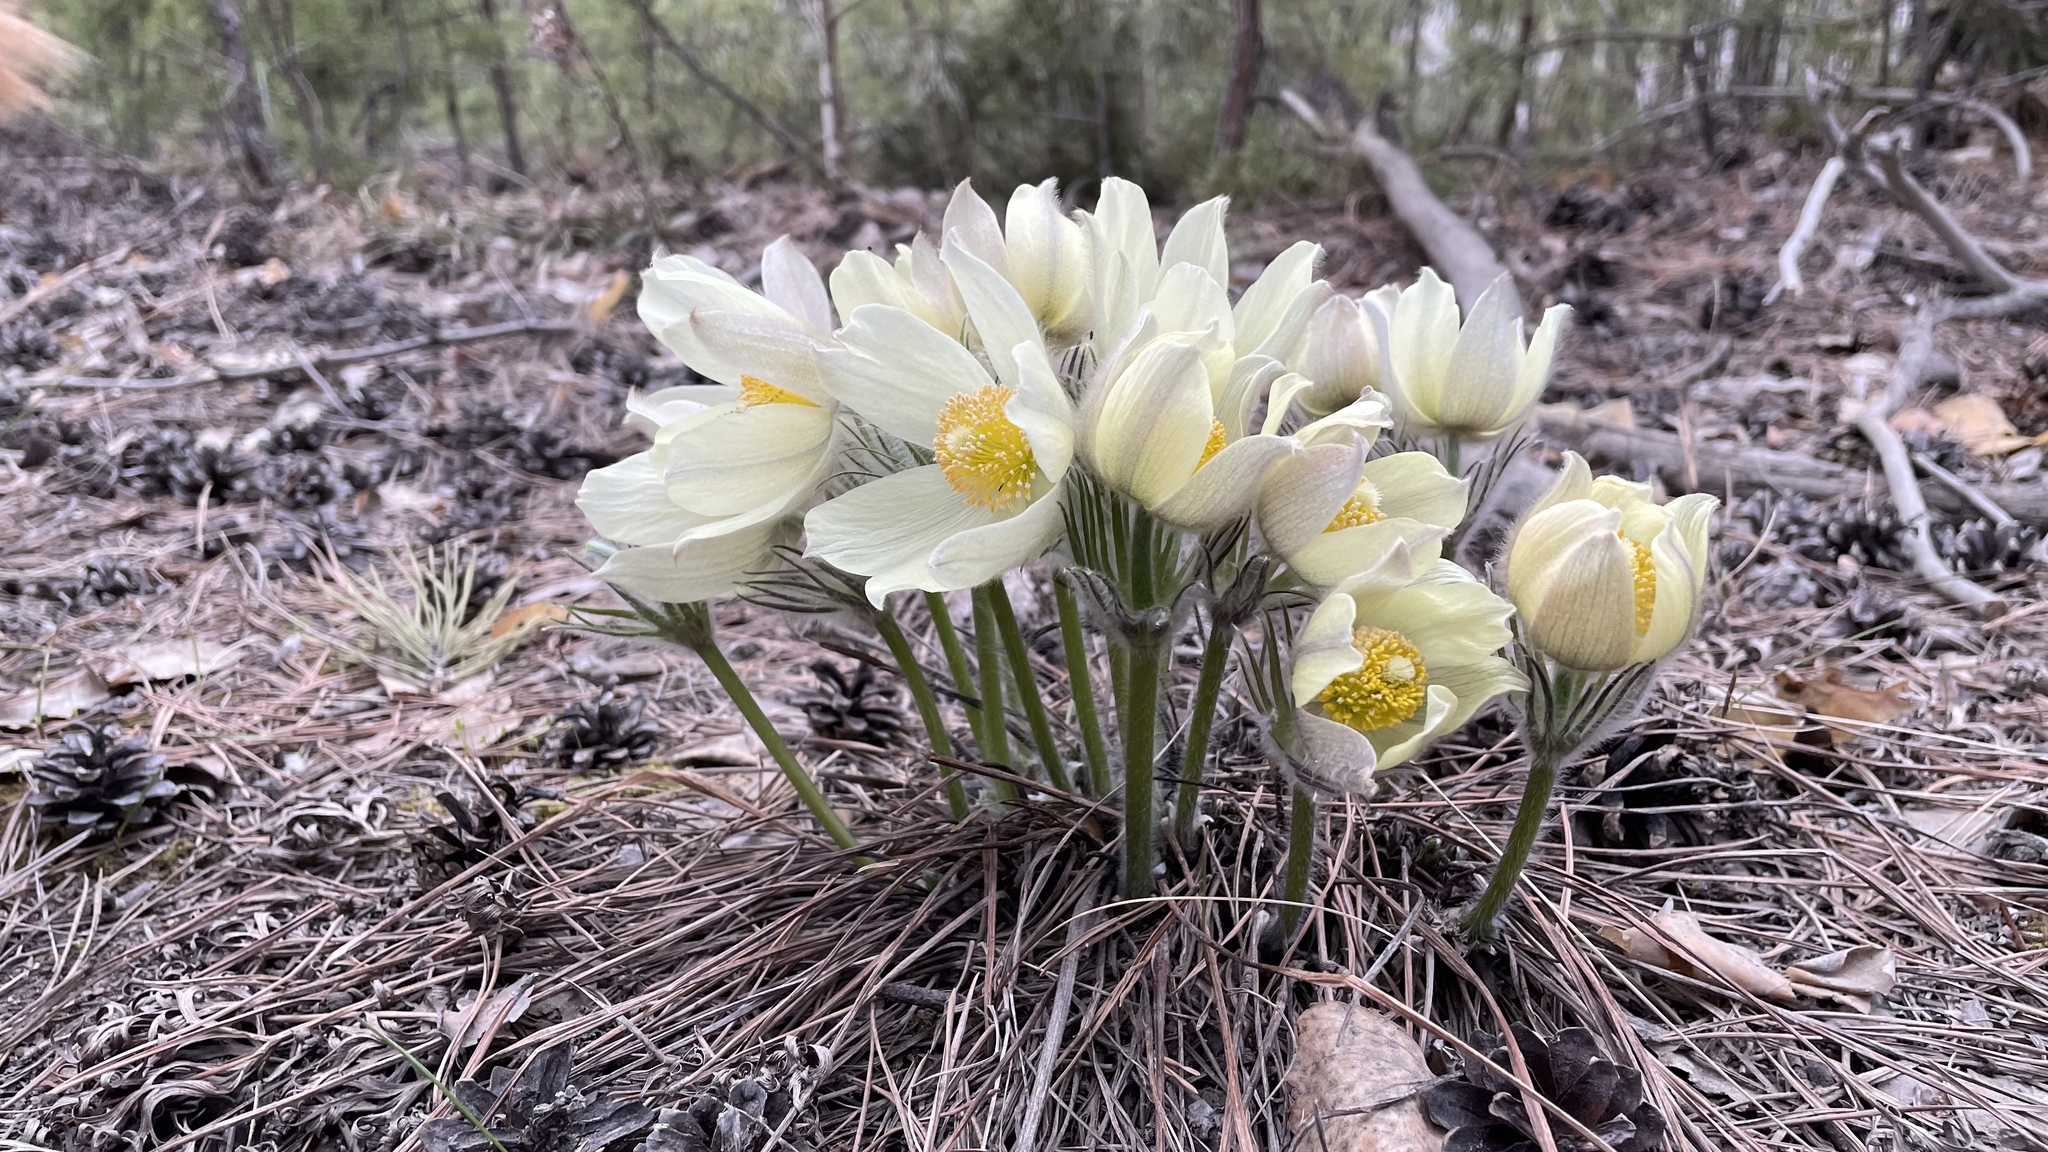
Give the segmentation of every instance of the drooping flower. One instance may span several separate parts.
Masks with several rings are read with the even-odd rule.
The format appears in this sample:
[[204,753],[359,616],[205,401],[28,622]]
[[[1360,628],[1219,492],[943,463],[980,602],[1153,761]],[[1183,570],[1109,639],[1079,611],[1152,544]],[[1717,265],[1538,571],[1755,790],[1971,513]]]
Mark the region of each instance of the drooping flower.
[[983,359],[905,310],[884,305],[858,307],[840,336],[843,348],[821,352],[819,362],[827,389],[867,422],[911,445],[930,448],[934,463],[879,477],[813,508],[805,518],[810,554],[868,579],[866,592],[878,604],[896,589],[942,591],[973,587],[1033,558],[1050,546],[1062,530],[1062,483],[1073,454],[1073,408],[1052,366],[1035,317],[1021,295],[995,268],[963,247],[956,231],[941,252],[982,345]]
[[1719,502],[1706,494],[1683,495],[1662,506],[1655,502],[1649,486],[1609,476],[1594,478],[1582,457],[1567,451],[1557,482],[1522,518],[1509,541],[1507,585],[1532,645],[1565,666],[1586,671],[1610,671],[1663,658],[1683,642],[1696,621],[1705,577],[1710,519]]
[[1430,742],[1458,728],[1495,696],[1526,688],[1526,680],[1498,653],[1509,641],[1510,606],[1456,564],[1441,560],[1419,565],[1398,545],[1378,566],[1339,585],[1316,608],[1293,647],[1292,689],[1309,767],[1328,786],[1361,791],[1373,768],[1385,769],[1406,762]]
[[[1547,379],[1557,338],[1570,307],[1559,304],[1548,309],[1533,336],[1524,339],[1523,322],[1505,277],[1482,293],[1461,325],[1455,293],[1427,267],[1414,284],[1395,295],[1384,321],[1382,387],[1394,398],[1404,422],[1417,434],[1484,439],[1497,436],[1520,423],[1537,402]],[[1386,298],[1379,297],[1366,307],[1368,315],[1377,315]]]
[[1327,588],[1375,567],[1399,544],[1424,564],[1439,558],[1442,542],[1466,515],[1468,481],[1451,476],[1436,458],[1423,452],[1406,452],[1366,459],[1367,438],[1354,436],[1309,446],[1299,455],[1275,465],[1266,477],[1259,498],[1259,525],[1264,540],[1304,582]]

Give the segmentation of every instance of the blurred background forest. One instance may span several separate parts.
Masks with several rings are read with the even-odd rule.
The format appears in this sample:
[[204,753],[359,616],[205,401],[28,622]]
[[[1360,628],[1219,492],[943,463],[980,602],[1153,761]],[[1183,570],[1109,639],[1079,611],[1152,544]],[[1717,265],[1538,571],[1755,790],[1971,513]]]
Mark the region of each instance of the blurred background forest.
[[1901,103],[1936,89],[2003,81],[2023,127],[2048,118],[2024,85],[2048,58],[2039,0],[1426,0],[490,0],[44,0],[36,18],[90,55],[67,83],[61,118],[98,143],[158,161],[209,149],[265,183],[287,176],[351,188],[370,175],[432,164],[462,181],[505,187],[548,172],[583,179],[601,167],[676,180],[785,166],[815,178],[937,188],[969,175],[993,189],[1054,174],[1070,182],[1120,172],[1169,200],[1216,192],[1320,196],[1344,190],[1353,175],[1307,148],[1308,135],[1278,98],[1288,88],[1346,119],[1372,114],[1382,131],[1425,158],[1468,168],[1506,162],[1556,169],[1654,161],[1661,142],[1679,138],[1734,161],[1744,128],[1796,127],[1807,68],[1830,85]]

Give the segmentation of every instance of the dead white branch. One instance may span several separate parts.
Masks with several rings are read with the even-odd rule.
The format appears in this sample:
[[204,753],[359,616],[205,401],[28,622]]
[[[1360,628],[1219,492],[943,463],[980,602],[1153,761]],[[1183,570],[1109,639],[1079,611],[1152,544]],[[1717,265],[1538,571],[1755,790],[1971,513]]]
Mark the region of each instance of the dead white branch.
[[1783,292],[1801,295],[1804,284],[1797,264],[1805,248],[1818,231],[1826,204],[1848,163],[1838,154],[1827,160],[1809,192],[1794,231],[1781,249],[1778,259],[1780,281],[1765,298],[1767,304]]

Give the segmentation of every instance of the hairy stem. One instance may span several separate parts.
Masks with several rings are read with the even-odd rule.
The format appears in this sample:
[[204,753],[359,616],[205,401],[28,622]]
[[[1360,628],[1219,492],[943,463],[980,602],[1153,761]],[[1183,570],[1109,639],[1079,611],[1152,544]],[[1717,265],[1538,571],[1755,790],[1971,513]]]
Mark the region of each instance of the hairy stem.
[[1233,623],[1219,618],[1212,620],[1190,714],[1183,758],[1179,774],[1174,820],[1175,834],[1182,847],[1191,853],[1195,847],[1200,790],[1207,759],[1208,744],[1223,679],[1237,631]]
[[1160,676],[1160,644],[1140,641],[1129,646],[1126,690],[1119,715],[1123,738],[1123,897],[1132,900],[1153,894],[1153,830],[1156,822],[1155,807],[1154,750]]
[[1045,705],[1029,660],[1029,654],[1010,598],[1002,581],[998,578],[986,585],[988,598],[999,629],[1015,686],[1032,733],[1038,756],[1052,785],[1064,792],[1073,792],[1073,780],[1062,757]]
[[1541,830],[1555,782],[1560,757],[1540,747],[1532,753],[1532,763],[1513,827],[1496,869],[1483,893],[1464,918],[1465,928],[1476,936],[1490,936],[1529,859]]
[[1061,628],[1063,652],[1069,677],[1069,686],[1074,704],[1076,725],[1081,732],[1092,792],[1099,797],[1109,796],[1114,788],[1107,748],[1093,691],[1088,652],[1079,608],[1071,588],[1062,580],[1056,578],[1053,583]]
[[[939,593],[927,592],[924,597],[948,665],[948,671],[955,691],[964,698],[974,690],[975,678],[959,634],[943,596]],[[963,706],[970,729],[979,741],[982,736],[982,710],[975,704],[963,700]]]
[[740,711],[805,804],[836,844],[845,849],[856,848],[857,841],[764,713],[758,702],[713,640],[707,639],[692,647]]
[[1317,829],[1317,802],[1312,793],[1296,784],[1291,790],[1288,854],[1283,879],[1282,901],[1277,941],[1283,947],[1292,940],[1306,912]]
[[[972,595],[976,659],[982,708],[981,757],[987,763],[1010,767],[1011,761],[1005,712],[1001,652],[997,625],[989,598],[982,589],[975,589]],[[1001,780],[995,782],[995,792],[1000,802],[1007,803],[1019,798],[1015,785]]]
[[[933,752],[942,757],[953,757],[954,749],[945,727],[943,716],[930,685],[902,628],[890,613],[885,611],[877,615],[876,627],[888,647],[913,698]],[[941,772],[948,805],[955,820],[965,820],[970,812],[970,807],[964,788],[953,769],[942,767]]]

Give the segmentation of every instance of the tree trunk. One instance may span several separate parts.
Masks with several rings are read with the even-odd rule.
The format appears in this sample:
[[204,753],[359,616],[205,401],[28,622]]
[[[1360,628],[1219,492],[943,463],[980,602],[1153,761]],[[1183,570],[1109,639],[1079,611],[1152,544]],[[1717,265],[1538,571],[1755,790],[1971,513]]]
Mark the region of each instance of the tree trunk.
[[262,112],[254,85],[250,54],[243,34],[242,19],[234,0],[208,0],[209,12],[220,42],[227,85],[223,113],[228,140],[253,188],[270,189],[278,180],[278,157],[265,129]]
[[320,102],[297,58],[292,11],[287,0],[281,0],[282,13],[275,11],[269,0],[257,0],[257,11],[272,45],[277,68],[285,77],[293,92],[294,104],[306,136],[317,183],[330,183],[330,169],[324,136],[321,127]]
[[1264,55],[1264,45],[1260,22],[1260,0],[1233,0],[1233,37],[1228,79],[1216,135],[1216,146],[1219,152],[1232,154],[1240,150],[1245,142],[1247,123]]
[[814,0],[810,15],[818,42],[817,81],[820,113],[821,155],[827,180],[836,183],[843,178],[844,160],[842,134],[842,106],[837,64],[837,25],[839,17],[832,0]]
[[1497,129],[1496,142],[1499,147],[1506,148],[1512,139],[1522,101],[1527,72],[1529,48],[1532,42],[1536,23],[1535,0],[1524,0],[1519,27],[1518,39],[1510,91]]
[[489,31],[493,47],[489,75],[499,108],[505,143],[508,168],[523,178],[529,175],[518,129],[518,111],[499,26],[496,0],[479,0],[480,12]]
[[456,76],[456,63],[447,32],[448,13],[437,10],[434,21],[434,29],[442,64],[443,92],[447,116],[456,151],[460,178],[464,185],[474,184],[469,147],[462,114],[459,87]]

